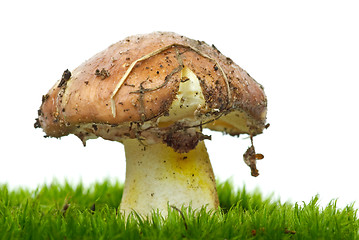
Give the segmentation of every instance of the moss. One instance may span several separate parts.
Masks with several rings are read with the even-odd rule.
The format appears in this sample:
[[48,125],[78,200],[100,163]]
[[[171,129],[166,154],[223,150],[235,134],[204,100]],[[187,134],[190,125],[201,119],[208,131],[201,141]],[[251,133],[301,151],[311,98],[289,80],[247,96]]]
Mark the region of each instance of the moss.
[[44,185],[33,191],[20,188],[12,191],[5,185],[0,185],[0,239],[358,239],[359,222],[357,216],[357,211],[351,204],[342,209],[338,209],[334,200],[325,207],[319,207],[317,195],[308,203],[300,204],[290,204],[267,198],[263,198],[259,192],[248,193],[245,188],[237,190],[228,182],[217,184],[221,209],[210,213],[203,209],[195,213],[189,209],[179,209],[169,208],[170,214],[166,220],[156,213],[148,219],[143,219],[134,214],[126,220],[118,213],[118,205],[122,196],[122,184],[105,181],[101,183],[96,183],[89,187],[85,187],[81,184],[74,186],[67,183],[61,184],[55,182],[49,185]]

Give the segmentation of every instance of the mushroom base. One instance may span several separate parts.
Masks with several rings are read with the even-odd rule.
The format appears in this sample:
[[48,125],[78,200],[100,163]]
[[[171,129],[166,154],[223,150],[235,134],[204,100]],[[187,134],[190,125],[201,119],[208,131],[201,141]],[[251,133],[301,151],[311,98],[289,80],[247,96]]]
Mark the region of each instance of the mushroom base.
[[136,139],[130,139],[123,142],[125,147],[126,159],[126,176],[124,190],[120,208],[126,215],[133,211],[143,216],[149,215],[153,210],[158,211],[165,216],[167,215],[168,206],[174,206],[178,208],[191,206],[192,209],[199,209],[206,206],[208,210],[218,208],[218,199],[215,180],[212,168],[204,142],[201,140],[195,148],[187,153],[177,153],[171,148],[162,143],[149,145],[145,147]]

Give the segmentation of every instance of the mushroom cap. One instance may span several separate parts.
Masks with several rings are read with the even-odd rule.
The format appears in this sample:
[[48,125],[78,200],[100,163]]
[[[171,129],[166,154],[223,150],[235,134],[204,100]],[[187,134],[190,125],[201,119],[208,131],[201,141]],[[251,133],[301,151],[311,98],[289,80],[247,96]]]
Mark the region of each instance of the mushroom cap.
[[[42,127],[47,136],[58,137],[74,134],[84,141],[90,138],[101,137],[105,139],[120,141],[124,138],[144,138],[148,140],[164,139],[169,134],[161,134],[165,132],[175,132],[184,125],[190,133],[190,124],[177,122],[164,126],[160,126],[157,121],[160,117],[168,115],[169,109],[172,103],[176,98],[181,80],[181,71],[185,66],[196,75],[200,84],[206,105],[201,111],[201,126],[235,135],[245,133],[252,136],[262,133],[266,122],[267,100],[262,86],[258,83],[245,71],[224,55],[213,45],[211,46],[202,41],[193,40],[171,32],[156,32],[148,34],[131,36],[112,45],[88,60],[71,72],[66,70],[63,75],[43,98],[35,127]],[[120,88],[116,92],[116,87],[126,73],[128,74]],[[191,136],[196,135],[199,139],[204,138],[197,133]],[[113,97],[114,109],[111,108],[111,101]],[[148,58],[135,62],[145,56],[149,56]]]

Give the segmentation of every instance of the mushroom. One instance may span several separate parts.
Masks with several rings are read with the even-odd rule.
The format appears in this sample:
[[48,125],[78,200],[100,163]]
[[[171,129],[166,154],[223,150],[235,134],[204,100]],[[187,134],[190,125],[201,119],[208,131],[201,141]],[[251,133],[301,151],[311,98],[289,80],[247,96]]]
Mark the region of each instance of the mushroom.
[[[205,206],[209,209],[217,209],[218,203],[215,179],[204,140],[212,138],[202,133],[203,128],[224,132],[234,136],[247,133],[251,138],[261,133],[266,126],[267,101],[262,86],[229,58],[224,56],[216,47],[170,32],[155,32],[149,34],[132,36],[112,45],[88,60],[71,72],[66,70],[58,81],[42,99],[42,103],[34,127],[41,127],[48,136],[57,138],[71,134],[78,136],[85,146],[87,140],[99,137],[123,143],[126,157],[126,177],[120,209],[127,214],[133,210],[142,215],[147,215],[156,209],[166,216],[168,206],[182,207],[191,206],[194,210]],[[254,176],[259,175],[254,162],[260,157],[251,146],[244,155],[244,159],[251,168]]]

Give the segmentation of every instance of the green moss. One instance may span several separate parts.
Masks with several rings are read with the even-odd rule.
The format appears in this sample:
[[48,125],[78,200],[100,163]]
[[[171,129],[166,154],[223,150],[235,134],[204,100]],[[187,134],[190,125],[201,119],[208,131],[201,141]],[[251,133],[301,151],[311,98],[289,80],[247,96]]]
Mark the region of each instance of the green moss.
[[335,200],[322,209],[318,204],[318,197],[314,197],[310,202],[301,205],[284,203],[270,198],[263,198],[259,192],[249,193],[244,189],[237,190],[228,182],[218,184],[218,190],[221,210],[209,213],[204,209],[195,213],[189,209],[178,210],[169,208],[169,216],[165,219],[157,214],[148,219],[142,219],[135,215],[129,217],[126,221],[118,212],[117,208],[122,196],[122,185],[118,183],[112,183],[105,181],[86,188],[81,184],[74,186],[67,183],[61,184],[55,182],[51,185],[39,187],[35,192],[24,189],[18,189],[10,191],[6,185],[0,186],[0,239],[164,239],[359,239],[359,222],[356,209],[349,205],[343,209],[337,209]]

